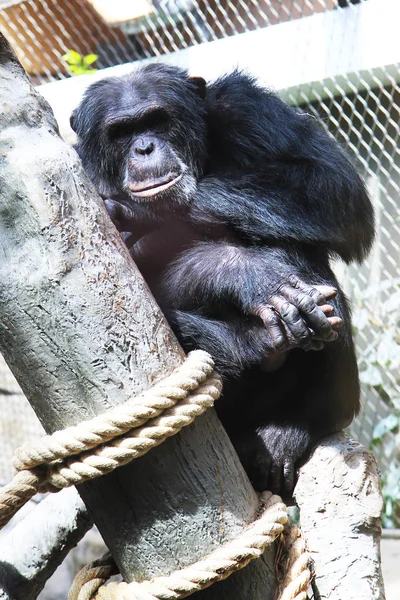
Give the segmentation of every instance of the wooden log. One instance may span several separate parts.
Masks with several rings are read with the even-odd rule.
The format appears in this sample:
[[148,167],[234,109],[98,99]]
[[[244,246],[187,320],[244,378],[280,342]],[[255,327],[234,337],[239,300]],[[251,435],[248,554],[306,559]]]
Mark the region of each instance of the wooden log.
[[57,496],[50,495],[34,507],[25,507],[24,512],[30,509],[26,516],[11,530],[2,530],[0,540],[0,600],[35,600],[49,578],[64,559],[70,550],[75,547],[82,537],[92,525],[84,504],[74,488],[70,488],[61,491]]
[[[48,433],[89,418],[126,399],[168,374],[183,360],[183,353],[106,213],[102,203],[84,173],[76,153],[59,138],[56,124],[47,103],[34,91],[4,37],[0,39],[0,226],[0,350]],[[195,561],[238,533],[256,517],[258,500],[214,411],[209,411],[188,428],[147,455],[105,477],[81,485],[79,491],[112,553],[126,581],[139,580],[170,572]],[[206,598],[267,600],[272,597],[274,585],[273,550],[264,553],[264,557],[225,581],[197,595]]]
[[375,459],[362,445],[341,433],[325,439],[314,451],[310,459],[301,469],[295,491],[295,497],[300,509],[301,529],[312,560],[315,578],[313,584],[315,598],[319,600],[385,600],[380,560],[381,515],[383,506],[380,485],[380,479]]

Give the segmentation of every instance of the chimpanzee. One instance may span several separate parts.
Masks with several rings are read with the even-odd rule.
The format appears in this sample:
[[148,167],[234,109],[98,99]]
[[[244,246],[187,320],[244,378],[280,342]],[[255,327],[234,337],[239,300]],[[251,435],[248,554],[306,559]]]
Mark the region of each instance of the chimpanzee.
[[362,181],[346,154],[316,119],[285,104],[276,94],[258,86],[250,76],[236,71],[208,84],[200,77],[190,78],[185,70],[161,64],[149,64],[124,77],[103,79],[90,86],[70,121],[78,136],[77,150],[88,173],[131,248],[134,259],[185,349],[201,348],[211,352],[225,380],[223,397],[217,402],[217,410],[256,489],[293,490],[295,467],[317,439],[348,426],[359,409],[359,385],[349,309],[328,262],[331,257],[361,261],[373,242],[373,210]]

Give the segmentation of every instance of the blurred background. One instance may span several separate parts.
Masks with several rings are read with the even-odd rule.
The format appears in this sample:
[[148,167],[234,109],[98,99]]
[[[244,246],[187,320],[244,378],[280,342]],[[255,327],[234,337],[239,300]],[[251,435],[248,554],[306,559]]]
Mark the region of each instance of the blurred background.
[[[350,152],[367,182],[376,210],[377,234],[374,248],[366,264],[347,267],[338,263],[335,268],[353,305],[353,316],[363,394],[363,410],[349,433],[375,452],[381,470],[385,505],[383,523],[386,530],[383,548],[388,598],[399,598],[400,579],[396,580],[400,556],[400,254],[400,157],[399,146],[400,78],[400,45],[399,40],[400,4],[397,0],[129,0],[0,0],[0,29],[9,40],[33,82],[50,103],[58,120],[61,133],[68,142],[75,141],[69,126],[69,116],[87,86],[98,78],[126,72],[139,62],[161,60],[187,68],[191,74],[213,79],[237,66],[252,73],[263,85],[274,88],[288,102],[322,118],[327,128]],[[12,477],[11,460],[15,448],[23,442],[42,433],[41,427],[5,364],[0,361],[0,485]],[[66,597],[53,593],[52,600]]]

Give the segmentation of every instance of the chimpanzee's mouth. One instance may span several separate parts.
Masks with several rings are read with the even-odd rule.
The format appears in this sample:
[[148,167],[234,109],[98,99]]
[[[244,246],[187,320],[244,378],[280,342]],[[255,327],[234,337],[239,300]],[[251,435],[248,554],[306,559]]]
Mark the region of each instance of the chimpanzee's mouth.
[[148,180],[143,182],[137,183],[133,183],[129,182],[128,187],[133,196],[140,198],[145,198],[154,196],[168,189],[173,186],[177,183],[182,179],[183,173],[177,175],[173,175],[168,177],[161,180]]

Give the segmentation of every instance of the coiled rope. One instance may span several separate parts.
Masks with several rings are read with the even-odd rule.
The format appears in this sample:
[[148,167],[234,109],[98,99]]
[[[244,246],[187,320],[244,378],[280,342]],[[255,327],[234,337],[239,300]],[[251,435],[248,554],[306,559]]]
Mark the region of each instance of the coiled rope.
[[286,528],[282,536],[282,555],[279,559],[280,572],[282,573],[278,587],[278,600],[307,600],[308,597],[307,592],[311,582],[310,559],[299,527],[292,525],[291,527]]
[[69,594],[68,600],[128,600],[167,600],[184,598],[213,584],[226,578],[234,572],[244,567],[252,560],[259,557],[267,546],[271,545],[274,541],[283,531],[288,520],[286,508],[279,496],[273,495],[269,492],[264,492],[261,497],[261,514],[256,520],[242,531],[238,537],[222,545],[206,557],[187,567],[177,570],[166,577],[162,576],[141,582],[121,583],[112,583],[103,587],[104,582],[115,572],[107,554],[102,562],[86,567],[79,573]]
[[0,491],[0,527],[4,526],[24,504],[38,492],[56,492],[63,488],[78,484],[110,472],[147,452],[181,430],[212,405],[219,396],[222,388],[220,377],[215,373],[213,359],[205,352],[198,350],[190,353],[183,364],[178,366],[172,374],[156,384],[149,390],[114,408],[92,419],[44,437],[37,442],[25,444],[15,452],[14,466],[18,472],[11,482]]
[[[208,353],[199,350],[190,353],[183,364],[176,368],[172,374],[138,396],[92,419],[45,437],[38,442],[23,445],[15,454],[14,465],[18,472],[12,481],[0,492],[0,527],[4,526],[24,504],[38,492],[54,492],[105,474],[143,455],[190,423],[214,403],[221,393],[221,380],[214,370],[213,360]],[[166,577],[157,577],[148,581],[102,585],[116,570],[108,558],[83,569],[74,582],[68,600],[168,600],[184,598],[223,579],[261,555],[266,546],[271,544],[282,532],[287,522],[286,508],[279,497],[265,491],[262,497],[262,510],[260,516],[235,539],[228,542],[201,560]],[[309,580],[302,570],[293,590],[296,595],[286,595],[284,600],[301,600],[306,597],[297,595],[307,589]]]

